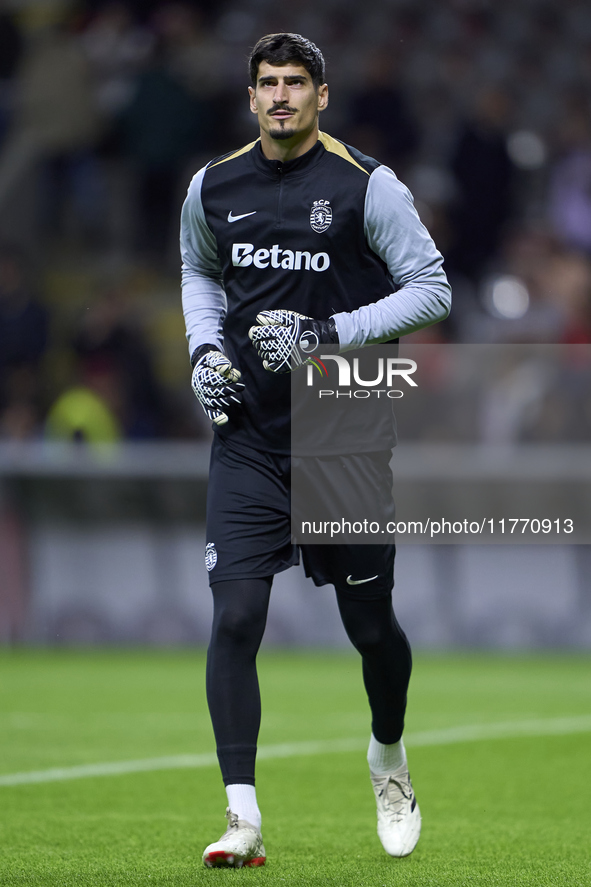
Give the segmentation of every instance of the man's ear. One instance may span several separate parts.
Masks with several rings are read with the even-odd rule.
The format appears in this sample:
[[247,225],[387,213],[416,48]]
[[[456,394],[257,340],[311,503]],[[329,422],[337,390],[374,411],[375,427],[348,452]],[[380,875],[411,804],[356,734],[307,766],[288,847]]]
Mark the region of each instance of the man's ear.
[[250,111],[255,114],[257,114],[258,110],[256,102],[256,94],[254,88],[249,86],[248,89],[249,95]]
[[325,83],[320,86],[318,90],[318,110],[321,111],[327,107],[329,98],[328,85]]

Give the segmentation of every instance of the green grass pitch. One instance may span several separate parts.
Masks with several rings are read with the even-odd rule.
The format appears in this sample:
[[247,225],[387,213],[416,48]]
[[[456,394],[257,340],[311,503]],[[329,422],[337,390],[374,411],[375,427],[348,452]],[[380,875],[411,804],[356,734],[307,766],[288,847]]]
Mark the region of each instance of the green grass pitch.
[[[201,866],[201,850],[224,831],[225,793],[215,765],[2,786],[1,775],[93,764],[212,752],[213,740],[203,692],[203,651],[18,651],[0,651],[0,885],[75,887],[122,885],[203,885],[247,884],[434,887],[591,885],[591,658],[583,655],[505,656],[477,654],[416,656],[407,717],[408,751],[413,781],[423,816],[423,833],[415,853],[401,861],[385,856],[375,834],[375,810],[363,751],[337,751],[259,760],[257,776],[268,864],[263,869],[207,870]],[[259,659],[264,713],[260,746],[311,741],[366,740],[370,727],[357,657],[346,653],[276,652],[265,650]],[[438,742],[452,728],[479,727],[480,736]]]

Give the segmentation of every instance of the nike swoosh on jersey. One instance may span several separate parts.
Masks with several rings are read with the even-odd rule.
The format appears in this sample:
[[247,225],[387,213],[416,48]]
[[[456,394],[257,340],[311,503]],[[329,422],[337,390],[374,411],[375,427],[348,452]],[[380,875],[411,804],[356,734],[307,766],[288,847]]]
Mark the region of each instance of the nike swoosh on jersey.
[[358,580],[353,580],[351,575],[348,576],[346,580],[347,584],[352,585],[357,585],[366,583],[372,581],[377,578],[379,574],[374,575],[376,576]]
[[248,213],[243,214],[234,216],[230,210],[227,219],[228,222],[232,223],[257,213],[257,211],[253,211]]

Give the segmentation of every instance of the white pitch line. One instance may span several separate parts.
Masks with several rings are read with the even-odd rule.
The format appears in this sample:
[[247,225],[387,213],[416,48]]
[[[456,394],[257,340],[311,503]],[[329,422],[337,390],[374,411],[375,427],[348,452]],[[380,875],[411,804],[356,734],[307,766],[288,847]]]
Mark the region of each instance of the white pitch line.
[[[591,715],[459,726],[405,734],[405,744],[409,747],[421,747],[506,738],[535,737],[591,732]],[[173,769],[192,769],[217,765],[216,753],[178,755],[144,759],[92,764],[0,775],[0,787],[108,776]],[[259,760],[364,750],[367,745],[367,737],[337,740],[319,740],[260,746],[256,755]]]

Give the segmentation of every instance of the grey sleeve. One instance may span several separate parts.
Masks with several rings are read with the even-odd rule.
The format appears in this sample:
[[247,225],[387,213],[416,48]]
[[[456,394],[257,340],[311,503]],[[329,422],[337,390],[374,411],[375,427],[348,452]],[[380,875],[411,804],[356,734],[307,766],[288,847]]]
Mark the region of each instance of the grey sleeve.
[[389,168],[380,165],[371,175],[365,198],[365,235],[369,246],[386,264],[397,288],[393,294],[348,313],[340,313],[333,315],[343,350],[364,345],[383,342],[415,331],[444,319],[449,313],[451,305],[451,290],[442,266],[443,259],[415,210],[412,195]]
[[194,176],[189,187],[187,197],[182,208],[180,241],[182,261],[182,303],[190,355],[199,345],[208,343],[216,345],[223,351],[222,325],[227,311],[227,302],[222,280],[222,272],[215,238],[206,221],[201,198],[201,191],[205,167]]

